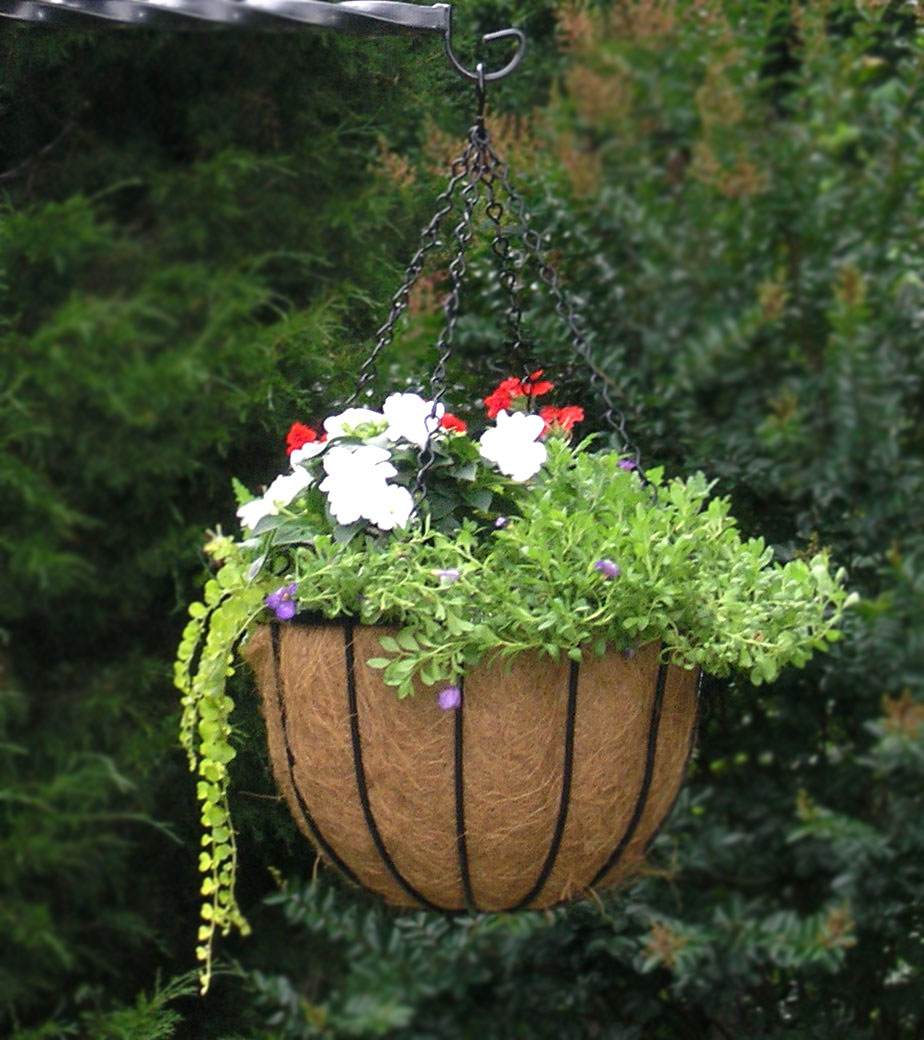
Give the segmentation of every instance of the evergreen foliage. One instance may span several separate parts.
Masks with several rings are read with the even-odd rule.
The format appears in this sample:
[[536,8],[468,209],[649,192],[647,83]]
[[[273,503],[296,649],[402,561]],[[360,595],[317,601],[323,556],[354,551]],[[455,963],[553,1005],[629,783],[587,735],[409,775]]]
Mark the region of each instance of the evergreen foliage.
[[[437,188],[433,161],[463,129],[472,98],[429,41],[82,33],[0,29],[0,627],[5,645],[0,682],[0,1031],[22,1040],[44,1037],[463,1037],[841,1037],[845,1040],[902,1040],[924,1035],[919,989],[924,897],[924,557],[920,342],[924,313],[921,17],[916,3],[628,0],[561,11],[557,29],[545,4],[471,3],[462,28],[487,30],[522,20],[549,56],[488,96],[522,118],[497,120],[499,145],[526,190],[534,223],[550,230],[569,286],[581,299],[597,357],[621,387],[634,440],[672,475],[701,469],[719,479],[747,533],[767,532],[782,561],[813,540],[846,567],[865,600],[831,655],[758,691],[736,680],[709,683],[693,775],[644,877],[600,907],[459,922],[385,912],[323,871],[314,883],[258,753],[261,722],[241,691],[235,728],[238,847],[249,882],[239,895],[254,934],[231,944],[205,1002],[188,996],[195,938],[196,796],[179,749],[168,659],[185,623],[180,607],[201,572],[201,530],[218,515],[233,519],[229,474],[255,485],[288,423],[314,415],[349,386]],[[464,386],[499,355],[487,309],[460,326]],[[528,313],[549,370],[563,361],[544,304]],[[401,338],[392,375],[403,374],[427,344],[423,332]],[[489,302],[497,290],[486,256],[474,264]],[[548,73],[562,71],[547,105]],[[433,303],[421,294],[422,330]]]

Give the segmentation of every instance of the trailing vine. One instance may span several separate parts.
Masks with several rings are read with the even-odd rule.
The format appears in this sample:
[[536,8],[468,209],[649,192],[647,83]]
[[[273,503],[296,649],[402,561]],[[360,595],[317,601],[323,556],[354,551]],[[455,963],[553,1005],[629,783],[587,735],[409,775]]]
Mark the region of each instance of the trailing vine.
[[234,888],[237,864],[237,845],[230,815],[228,766],[237,754],[231,742],[230,716],[235,703],[225,690],[228,678],[234,674],[234,647],[262,610],[266,590],[258,584],[248,584],[240,549],[228,538],[216,538],[205,548],[221,566],[216,575],[205,584],[202,601],[190,604],[190,620],[184,629],[175,664],[175,684],[183,692],[180,738],[188,757],[190,769],[198,775],[197,794],[203,831],[199,859],[202,901],[195,957],[201,962],[201,992],[207,992],[212,972],[212,950],[216,931],[226,936],[233,927],[247,935],[250,928],[235,899]]

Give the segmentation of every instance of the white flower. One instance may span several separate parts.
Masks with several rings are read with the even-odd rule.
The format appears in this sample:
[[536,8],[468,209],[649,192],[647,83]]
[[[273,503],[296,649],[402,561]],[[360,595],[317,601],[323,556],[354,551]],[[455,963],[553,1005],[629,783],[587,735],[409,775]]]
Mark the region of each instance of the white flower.
[[[363,517],[363,510],[367,489],[363,489],[355,485],[343,484],[338,484],[329,491],[328,498],[328,505],[331,513],[340,525],[348,525],[354,523]],[[383,482],[382,487],[386,486]]]
[[277,507],[273,512],[278,512],[279,508],[286,506],[303,490],[313,483],[313,478],[309,472],[302,467],[297,467],[292,473],[277,476],[268,487],[263,497]]
[[320,491],[327,493],[330,511],[340,524],[351,524],[363,517],[369,518],[365,507],[368,501],[384,494],[387,478],[396,475],[397,471],[390,461],[390,452],[384,448],[366,444],[355,446],[333,446],[324,456],[323,465],[327,475],[320,485]]
[[383,424],[384,418],[383,413],[364,407],[351,407],[336,415],[325,419],[323,425],[329,439],[333,439],[350,435],[357,427],[368,423]]
[[329,449],[323,460],[323,467],[328,476],[321,485],[321,490],[326,492],[333,484],[342,482],[385,481],[388,477],[396,475],[397,471],[390,461],[391,455],[388,449],[373,445],[363,444],[348,446],[338,445]]
[[390,460],[392,456],[387,449],[369,444],[351,446],[335,445],[324,456],[323,465],[327,474],[319,489],[327,494],[329,510],[339,524],[347,525],[366,518],[382,530],[406,526],[413,508],[413,498],[404,486],[387,484],[387,478],[397,475],[397,470]]
[[419,394],[409,392],[391,394],[385,401],[383,407],[384,417],[388,420],[387,437],[394,442],[403,439],[421,448],[427,444],[428,434],[439,430],[440,420],[446,408],[441,404],[437,404],[434,412],[434,402],[424,400]]
[[264,516],[272,515],[278,512],[271,503],[261,497],[241,505],[238,509],[236,515],[240,519],[242,527],[252,531]]
[[403,486],[396,484],[387,484],[382,487],[374,489],[374,493],[368,494],[364,503],[362,515],[383,531],[391,530],[395,527],[406,527],[414,506],[412,494]]
[[496,427],[486,430],[480,439],[479,448],[481,456],[496,464],[501,472],[518,482],[523,482],[535,474],[546,460],[547,452],[545,445],[536,442],[546,426],[541,416],[518,412],[510,414],[503,410],[498,413]]
[[305,488],[312,484],[313,478],[304,468],[298,467],[291,473],[277,476],[269,486],[262,497],[253,500],[239,507],[236,514],[241,521],[243,527],[253,530],[262,518],[266,516],[278,514],[281,508],[286,506]]
[[324,451],[328,447],[327,442],[317,441],[306,443],[300,448],[293,450],[290,455],[290,460],[293,470],[297,467],[304,461],[309,460]]

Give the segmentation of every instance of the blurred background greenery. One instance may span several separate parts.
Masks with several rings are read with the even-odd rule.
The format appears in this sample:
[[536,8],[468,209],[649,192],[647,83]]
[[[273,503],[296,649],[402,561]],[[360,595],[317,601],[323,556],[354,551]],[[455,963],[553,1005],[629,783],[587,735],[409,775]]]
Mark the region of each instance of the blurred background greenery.
[[[231,474],[256,487],[282,468],[281,438],[292,421],[317,419],[349,389],[470,119],[475,99],[432,40],[83,32],[0,27],[0,1033],[16,1040],[367,1037],[424,1038],[911,1038],[924,1036],[924,490],[921,341],[924,324],[924,14],[919,3],[893,0],[626,0],[551,7],[536,0],[468,0],[460,5],[458,47],[512,23],[526,30],[531,49],[520,73],[488,93],[492,128],[585,321],[597,360],[619,386],[632,434],[647,461],[715,477],[749,533],[766,533],[783,559],[814,545],[827,545],[865,599],[833,654],[758,691],[741,681],[706,682],[699,747],[688,785],[643,877],[597,906],[459,921],[386,912],[321,869],[274,794],[253,699],[240,711],[235,808],[242,853],[241,899],[255,934],[223,944],[221,972],[205,1000],[194,995],[198,839],[193,784],[175,740],[178,713],[169,668],[189,597],[203,580],[201,547],[208,524],[234,525]],[[476,253],[450,402],[463,405],[503,366],[496,282],[483,245]],[[438,269],[420,290],[381,385],[425,372],[440,286]],[[568,350],[544,301],[528,309],[537,352],[549,371],[564,371]]]

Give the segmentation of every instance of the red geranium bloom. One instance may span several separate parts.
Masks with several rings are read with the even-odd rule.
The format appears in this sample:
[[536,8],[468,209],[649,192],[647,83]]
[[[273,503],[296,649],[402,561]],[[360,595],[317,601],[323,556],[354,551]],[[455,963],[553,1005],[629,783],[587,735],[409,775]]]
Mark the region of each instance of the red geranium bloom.
[[309,443],[315,442],[318,438],[318,434],[313,430],[304,424],[299,422],[294,422],[290,428],[286,437],[286,449],[287,455]]
[[584,420],[584,409],[579,406],[565,406],[560,408],[547,405],[538,412],[546,424],[543,434],[544,436],[554,425],[567,432],[571,431],[576,423]]
[[530,374],[528,378],[521,381],[522,393],[532,397],[536,397],[541,396],[549,392],[554,388],[554,384],[548,381],[539,380],[545,370],[539,369]]
[[467,424],[462,420],[450,413],[446,412],[441,418],[440,425],[443,429],[452,430],[461,433],[467,433]]
[[499,412],[508,408],[512,398],[512,394],[499,386],[488,396],[482,400],[487,409],[487,418],[492,419],[496,417]]
[[513,397],[523,396],[521,381],[515,377],[509,377],[501,382],[489,396],[483,399],[488,411],[487,418],[492,419],[502,410],[508,409]]
[[544,370],[536,370],[526,378],[510,377],[502,381],[490,395],[482,400],[488,410],[487,418],[491,419],[495,418],[499,411],[508,409],[513,399],[521,397],[536,397],[547,393],[552,390],[554,386],[551,382],[538,380]]

